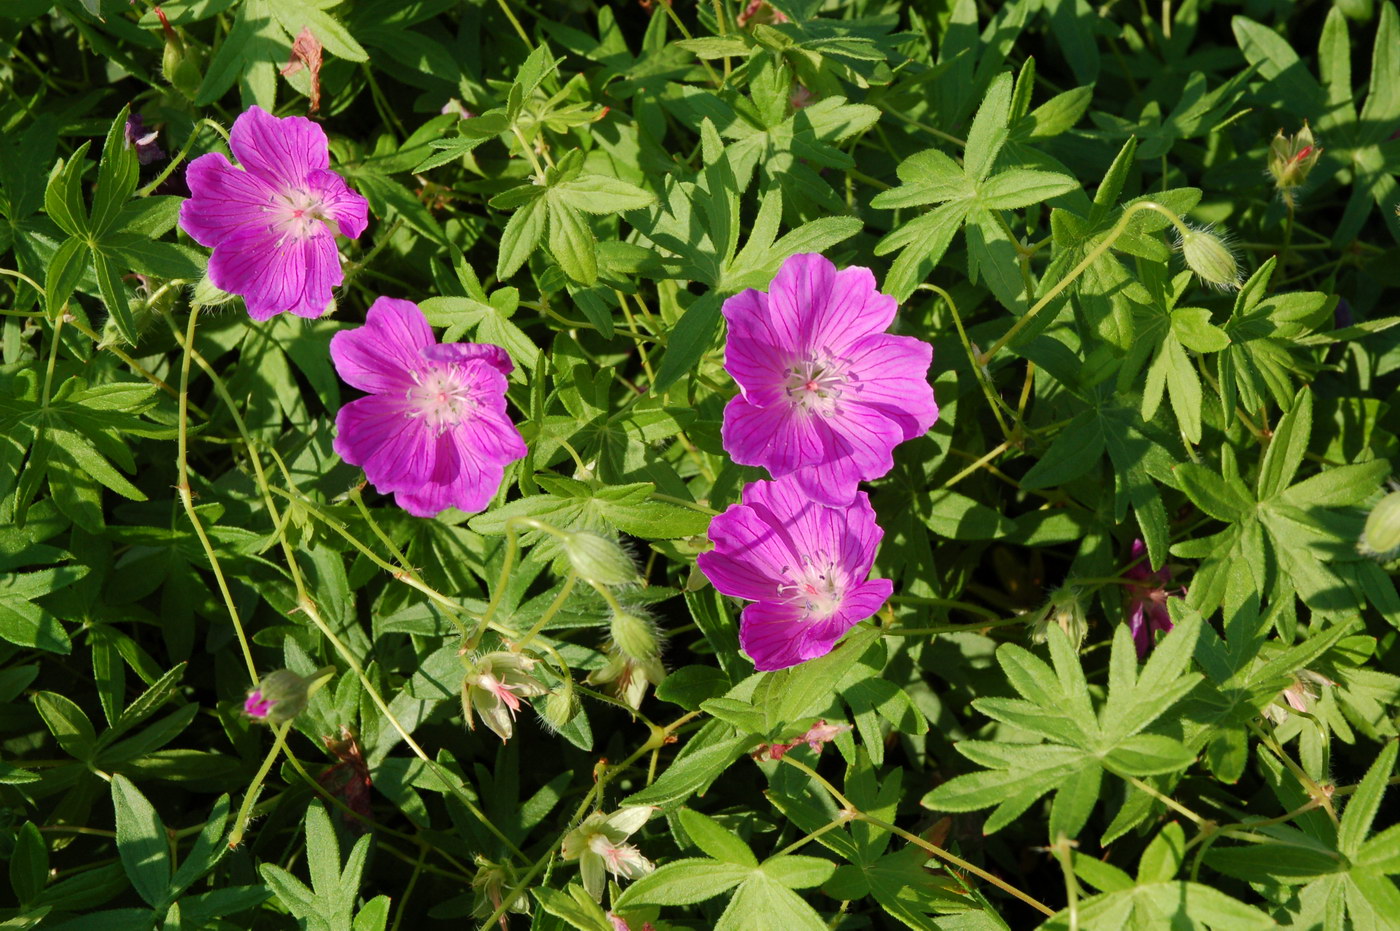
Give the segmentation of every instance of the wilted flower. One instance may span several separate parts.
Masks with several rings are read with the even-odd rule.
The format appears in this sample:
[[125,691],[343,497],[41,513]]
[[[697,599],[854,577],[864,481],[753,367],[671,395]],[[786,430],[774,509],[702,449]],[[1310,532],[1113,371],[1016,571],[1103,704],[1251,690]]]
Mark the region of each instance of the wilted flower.
[[451,506],[469,512],[483,509],[499,488],[505,465],[526,455],[526,445],[505,411],[506,376],[514,367],[504,349],[491,345],[468,343],[438,344],[421,310],[412,302],[381,297],[369,309],[365,326],[336,333],[329,349],[339,376],[354,387],[371,393],[343,406],[337,414],[333,448],[346,462],[363,467],[367,478],[380,493],[393,493],[397,504],[415,516],[430,517]]
[[309,701],[310,687],[317,677],[305,678],[288,669],[279,669],[261,677],[259,685],[248,693],[244,706],[244,713],[253,718],[268,724],[280,724],[291,720],[305,710]]
[[816,95],[804,85],[798,84],[790,96],[789,101],[790,106],[795,110],[803,109],[808,106],[816,100]]
[[373,818],[370,800],[371,774],[357,740],[352,732],[342,724],[339,740],[327,734],[321,737],[328,750],[338,761],[316,777],[318,783],[328,792],[344,801],[347,808],[359,815],[360,819],[355,818],[347,812],[344,817],[345,822],[361,831],[365,830],[365,824]]
[[1387,560],[1400,553],[1400,491],[1393,491],[1377,503],[1368,516],[1357,548],[1360,553],[1383,560]]
[[1129,556],[1137,562],[1124,572],[1124,577],[1131,582],[1127,591],[1129,623],[1139,658],[1146,658],[1155,641],[1154,633],[1170,631],[1174,627],[1166,603],[1168,599],[1182,595],[1181,589],[1170,589],[1166,586],[1172,579],[1172,572],[1167,565],[1153,572],[1145,560],[1146,548],[1142,539],[1134,539]]
[[649,685],[659,685],[666,676],[666,670],[660,660],[660,647],[654,623],[640,611],[622,608],[613,612],[610,624],[611,637],[607,647],[608,659],[604,666],[591,672],[587,678],[588,683],[594,685],[608,685],[612,694],[633,709],[638,709]]
[[766,24],[779,24],[791,22],[786,14],[772,6],[767,0],[750,0],[746,7],[736,17],[737,25],[742,28],[749,25]]
[[[487,918],[499,908],[504,900],[504,892],[516,885],[518,879],[515,869],[507,862],[497,864],[477,854],[475,861],[477,868],[471,882],[475,902],[472,914],[479,919]],[[516,896],[506,908],[506,913],[531,914],[529,895],[521,894]],[[509,925],[504,912],[499,919],[501,929],[508,929]]]
[[878,292],[870,269],[855,266],[839,271],[823,255],[797,254],[784,261],[766,294],[750,288],[726,300],[722,309],[729,328],[724,365],[741,390],[725,407],[722,428],[723,445],[737,463],[765,467],[777,479],[792,473],[812,497],[829,504],[850,503],[860,481],[883,477],[893,466],[892,451],[897,444],[924,434],[935,422],[938,410],[927,377],[933,347],[920,339],[886,334],[898,307],[894,299]]
[[779,760],[789,751],[805,742],[814,752],[819,755],[824,745],[841,733],[850,731],[854,728],[849,724],[829,724],[824,720],[818,720],[805,733],[790,741],[763,746],[753,754],[755,759]]
[[208,153],[192,161],[185,174],[192,194],[180,207],[180,226],[199,243],[214,248],[208,266],[210,281],[219,289],[243,296],[251,318],[261,321],[288,310],[301,317],[319,317],[332,302],[332,289],[344,281],[334,232],[356,239],[367,225],[368,203],[329,168],[327,138],[319,125],[302,117],[276,118],[255,105],[237,118],[230,133],[230,148],[241,166],[235,169],[222,153]]
[[535,661],[522,654],[506,651],[497,651],[480,656],[471,662],[463,682],[461,697],[464,717],[470,729],[475,729],[474,716],[479,716],[484,723],[505,742],[512,736],[514,719],[522,704],[521,699],[544,694],[548,689],[540,680],[531,674]]
[[590,672],[586,680],[589,685],[606,685],[614,696],[633,709],[639,708],[649,685],[658,685],[665,679],[666,671],[659,659],[655,656],[638,659],[629,656],[613,646],[603,667]]
[[124,126],[125,144],[135,150],[139,164],[146,165],[166,157],[166,155],[157,143],[158,130],[147,131],[141,113],[131,113]]
[[1036,643],[1045,642],[1050,625],[1058,626],[1067,636],[1076,649],[1087,633],[1088,623],[1080,589],[1073,585],[1065,585],[1051,592],[1046,604],[1029,616],[1027,620],[1031,628],[1031,639]]
[[1335,687],[1337,683],[1326,676],[1307,669],[1300,669],[1294,673],[1290,684],[1281,691],[1273,703],[1264,709],[1264,715],[1276,724],[1282,725],[1293,712],[1309,714],[1318,699],[1321,686]]
[[647,821],[656,809],[648,806],[624,807],[608,816],[596,811],[566,835],[561,849],[564,860],[578,860],[584,889],[597,901],[601,899],[606,880],[605,871],[621,879],[633,879],[651,872],[656,868],[635,846],[623,843]]
[[280,70],[280,74],[287,76],[294,74],[305,68],[309,71],[309,112],[314,113],[319,110],[321,92],[320,77],[323,49],[322,44],[308,26],[304,26],[292,44],[288,64]]
[[443,106],[439,112],[443,115],[456,115],[460,120],[473,119],[476,115],[465,106],[462,101],[452,96]]
[[1271,142],[1268,160],[1268,168],[1281,195],[1287,204],[1294,205],[1295,190],[1301,187],[1324,150],[1316,144],[1310,128],[1305,120],[1302,129],[1292,136],[1287,136],[1280,130]]
[[1206,283],[1224,290],[1237,289],[1241,282],[1238,262],[1225,240],[1210,227],[1189,227],[1184,231],[1178,230],[1177,247],[1181,252],[1188,267]]
[[865,492],[856,492],[852,503],[834,507],[811,499],[794,477],[749,483],[743,490],[741,501],[713,519],[708,533],[716,548],[697,557],[698,565],[720,593],[757,602],[743,608],[740,626],[740,643],[760,671],[780,669],[827,654],[850,628],[879,610],[893,590],[888,579],[867,580],[882,533]]

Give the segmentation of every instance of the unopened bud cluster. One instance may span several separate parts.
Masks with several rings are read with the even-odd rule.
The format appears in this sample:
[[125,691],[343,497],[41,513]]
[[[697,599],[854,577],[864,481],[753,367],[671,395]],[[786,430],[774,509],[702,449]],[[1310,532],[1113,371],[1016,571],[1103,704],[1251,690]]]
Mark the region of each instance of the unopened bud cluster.
[[1311,129],[1305,121],[1302,129],[1292,136],[1287,136],[1280,130],[1271,142],[1268,161],[1268,169],[1281,196],[1290,207],[1295,203],[1295,193],[1305,182],[1308,175],[1319,159],[1323,149],[1316,145]]

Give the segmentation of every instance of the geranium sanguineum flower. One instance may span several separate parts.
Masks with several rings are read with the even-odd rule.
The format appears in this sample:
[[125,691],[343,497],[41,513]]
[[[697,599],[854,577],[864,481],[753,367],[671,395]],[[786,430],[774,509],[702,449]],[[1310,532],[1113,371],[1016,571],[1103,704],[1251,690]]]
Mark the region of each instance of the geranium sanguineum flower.
[[838,271],[823,255],[799,254],[786,259],[766,293],[749,289],[726,300],[722,309],[729,328],[724,365],[741,390],[725,409],[722,428],[723,445],[737,463],[765,467],[776,478],[794,473],[812,496],[831,504],[849,503],[859,482],[884,476],[893,466],[892,448],[927,431],[937,419],[937,407],[927,377],[933,348],[922,340],[885,333],[896,313],[896,300],[878,292],[870,269],[853,267]]
[[1131,559],[1140,560],[1124,572],[1124,577],[1130,581],[1127,591],[1128,605],[1128,620],[1139,658],[1145,658],[1151,650],[1157,632],[1168,632],[1174,627],[1167,605],[1168,598],[1180,596],[1181,591],[1167,588],[1173,576],[1167,565],[1154,572],[1146,562],[1146,547],[1141,539],[1135,539],[1131,548]]
[[219,289],[242,296],[252,319],[264,320],[286,310],[303,317],[320,317],[332,300],[332,290],[344,280],[334,232],[356,239],[367,225],[368,203],[329,168],[327,138],[319,125],[302,117],[277,118],[254,106],[236,118],[230,134],[230,148],[240,165],[236,169],[222,153],[208,153],[191,162],[185,175],[192,196],[180,206],[180,225],[194,240],[213,249],[208,268],[210,280]]
[[369,395],[346,404],[337,414],[334,450],[348,463],[363,467],[367,478],[380,493],[393,493],[397,504],[415,516],[430,517],[451,506],[464,511],[481,511],[496,493],[507,464],[523,457],[528,450],[505,409],[506,375],[514,368],[505,350],[493,345],[468,343],[438,344],[422,311],[409,301],[381,297],[369,308],[365,326],[336,333],[331,342],[331,355],[340,378]]
[[713,519],[708,532],[715,549],[698,556],[698,565],[720,593],[756,602],[743,608],[740,626],[740,643],[760,671],[782,669],[826,654],[851,627],[876,613],[892,592],[892,583],[885,579],[867,580],[882,533],[865,492],[857,492],[852,503],[835,507],[812,499],[793,477],[747,484],[740,502]]

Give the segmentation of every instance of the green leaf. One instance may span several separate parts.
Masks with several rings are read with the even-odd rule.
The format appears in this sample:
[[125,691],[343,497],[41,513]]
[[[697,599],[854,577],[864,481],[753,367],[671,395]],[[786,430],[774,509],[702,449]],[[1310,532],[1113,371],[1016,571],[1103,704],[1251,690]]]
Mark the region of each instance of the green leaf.
[[1236,490],[1230,487],[1223,478],[1202,465],[1194,463],[1185,463],[1175,467],[1174,474],[1180,484],[1182,490],[1193,503],[1208,515],[1222,521],[1235,522],[1243,520],[1255,505]]
[[1337,850],[1349,857],[1356,857],[1361,851],[1367,835],[1380,808],[1382,797],[1397,759],[1397,742],[1393,739],[1387,741],[1345,808],[1337,835]]
[[125,130],[130,105],[123,107],[109,129],[100,160],[96,190],[94,196],[91,220],[92,235],[100,237],[110,229],[122,208],[135,189],[138,179],[139,166],[135,149],[126,143]]
[[1273,497],[1290,485],[1307,449],[1312,430],[1312,393],[1306,388],[1300,390],[1291,409],[1287,411],[1279,421],[1262,461],[1257,484],[1257,494],[1260,501],[1265,501]]
[[1012,87],[1012,78],[1009,72],[1002,72],[992,81],[969,129],[964,152],[964,171],[969,178],[980,180],[987,176],[1007,137]]
[[789,889],[802,889],[820,885],[828,880],[835,871],[836,865],[828,860],[812,856],[780,855],[765,860],[761,866],[762,872],[771,879]]
[[597,242],[584,215],[578,210],[552,196],[548,196],[548,243],[551,254],[570,278],[586,285],[592,285],[597,279]]
[[677,814],[681,825],[694,843],[705,853],[716,860],[748,867],[758,867],[758,861],[745,843],[713,819],[691,809],[681,809]]
[[[759,737],[749,734],[739,734],[718,739],[686,755],[678,757],[652,785],[627,797],[623,802],[624,806],[663,805],[682,800],[714,780],[745,752],[758,743]],[[692,737],[692,745],[700,738]]]
[[580,211],[593,214],[606,215],[650,207],[658,201],[654,194],[628,182],[615,178],[594,174],[584,174],[573,179],[553,186],[550,190],[550,197]]
[[112,777],[111,792],[116,814],[117,848],[124,868],[138,894],[150,905],[158,910],[166,907],[171,878],[171,865],[169,843],[165,827],[155,809],[133,783],[124,776],[117,774]]
[[45,305],[49,316],[54,319],[63,310],[87,268],[88,252],[83,241],[75,237],[66,240],[54,252],[49,263],[45,280]]
[[33,699],[36,709],[63,750],[70,755],[83,762],[91,760],[96,743],[95,731],[87,716],[74,702],[62,695],[45,690],[34,693]]
[[102,298],[113,318],[122,337],[129,345],[135,345],[140,341],[134,317],[131,312],[129,297],[119,271],[107,256],[99,251],[93,251],[92,256]]
[[655,392],[663,392],[689,373],[712,346],[719,325],[721,302],[718,295],[712,292],[695,300],[684,312],[671,333],[652,388]]
[[664,865],[630,885],[615,902],[615,907],[619,910],[648,905],[674,906],[691,904],[707,900],[727,891],[754,874],[754,867],[700,858],[683,858]]
[[43,890],[48,878],[49,868],[49,851],[40,831],[32,822],[25,822],[16,833],[9,864],[9,877],[11,886],[21,905],[26,905],[35,899]]
[[526,261],[544,236],[550,205],[540,191],[536,198],[513,213],[502,234],[496,273],[498,279],[504,281],[513,275]]
[[1010,210],[1024,208],[1079,188],[1079,183],[1073,177],[1055,172],[1033,169],[1011,169],[996,174],[980,185],[978,203],[985,209]]
[[71,236],[85,238],[89,233],[90,227],[80,188],[82,170],[90,143],[84,142],[66,162],[59,161],[50,173],[44,196],[44,208],[49,217],[65,232]]

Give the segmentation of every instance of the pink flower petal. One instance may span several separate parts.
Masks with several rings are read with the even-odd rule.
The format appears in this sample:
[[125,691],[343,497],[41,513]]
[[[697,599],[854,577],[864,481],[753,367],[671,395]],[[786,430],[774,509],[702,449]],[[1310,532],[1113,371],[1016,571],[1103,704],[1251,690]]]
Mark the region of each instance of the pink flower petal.
[[501,347],[489,344],[463,343],[432,344],[423,350],[423,355],[433,361],[463,363],[478,361],[488,364],[502,375],[508,375],[515,369],[508,353]]
[[894,319],[898,302],[878,292],[872,272],[866,268],[854,266],[838,272],[829,260],[818,254],[797,254],[785,261],[770,286],[767,304],[775,329],[793,334],[801,334],[800,348],[820,348],[830,352],[839,352],[861,337],[885,331]]
[[263,181],[233,167],[222,153],[209,153],[193,160],[186,170],[186,178],[193,195],[180,205],[180,226],[201,245],[213,247],[234,235],[256,227],[264,227],[263,211],[275,191]]
[[315,169],[308,173],[307,182],[311,192],[321,199],[321,208],[329,218],[337,224],[339,233],[355,240],[363,233],[368,221],[368,202],[363,196],[349,189],[342,177],[335,172],[325,169]]
[[331,339],[330,350],[336,371],[343,380],[359,390],[376,393],[405,392],[412,384],[412,373],[424,364],[424,350],[435,345],[435,337],[421,310],[412,302],[380,296],[369,309],[364,326],[339,332]]
[[246,170],[278,188],[285,187],[289,180],[303,186],[311,170],[328,168],[329,163],[327,139],[321,126],[303,117],[278,118],[253,105],[236,119],[230,133],[230,149],[237,160]]
[[428,481],[435,468],[438,449],[437,438],[421,419],[410,417],[403,401],[390,395],[372,395],[347,403],[337,414],[333,449],[346,463],[363,467],[367,478],[380,493],[415,489]]

